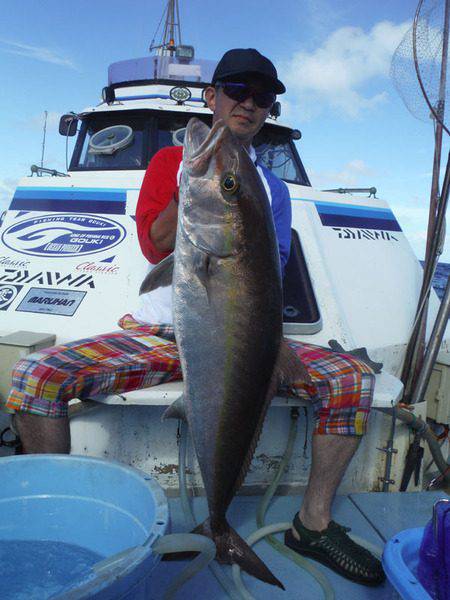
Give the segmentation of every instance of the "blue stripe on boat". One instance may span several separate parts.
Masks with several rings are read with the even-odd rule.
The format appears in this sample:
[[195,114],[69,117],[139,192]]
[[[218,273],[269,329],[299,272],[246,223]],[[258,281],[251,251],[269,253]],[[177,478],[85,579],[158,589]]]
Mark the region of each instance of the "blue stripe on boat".
[[326,226],[340,227],[344,227],[390,231],[402,231],[402,230],[397,220],[360,217],[356,216],[332,214],[319,214],[322,224]]
[[374,218],[393,219],[395,218],[391,210],[387,209],[373,209],[370,207],[361,206],[363,207],[343,205],[337,207],[332,205],[323,205],[317,203],[316,206],[319,214],[338,214],[354,216],[364,216]]
[[126,187],[126,188],[85,187],[58,186],[18,186],[15,191],[28,191],[45,190],[50,192],[65,191],[71,190],[75,191],[88,192],[102,192],[106,193],[115,192],[120,192],[125,193],[129,190],[139,190],[139,187],[135,188]]
[[44,189],[45,190],[37,190],[25,191],[19,190],[14,194],[14,198],[29,199],[48,199],[50,198],[56,201],[61,200],[73,200],[71,199],[91,201],[89,200],[104,201],[113,201],[122,202],[126,201],[126,193],[122,192],[111,192],[106,193],[80,190],[58,191],[56,192]]
[[99,200],[66,200],[44,199],[35,199],[13,198],[10,206],[10,210],[38,211],[53,212],[66,212],[87,213],[110,214],[125,214],[126,203],[122,202]]
[[17,187],[9,209],[16,210],[37,211],[70,212],[86,213],[93,212],[107,214],[125,214],[127,189],[115,188],[75,188],[61,187],[57,188],[41,187]]
[[[130,100],[149,99],[170,99],[170,95],[158,94],[144,94],[142,95],[117,96],[116,95],[116,100],[126,101]],[[191,98],[186,102],[203,102],[203,98]]]
[[382,207],[360,206],[341,203],[335,203],[319,201],[305,198],[294,198],[291,200],[298,200],[314,203],[322,223],[325,226],[357,228],[391,231],[402,231],[402,230],[393,213],[390,209]]

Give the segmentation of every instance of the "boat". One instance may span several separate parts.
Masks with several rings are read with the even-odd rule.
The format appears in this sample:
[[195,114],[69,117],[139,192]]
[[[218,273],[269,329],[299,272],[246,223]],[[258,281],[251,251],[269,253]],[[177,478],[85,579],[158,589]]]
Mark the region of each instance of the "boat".
[[[19,358],[40,348],[118,329],[117,320],[137,307],[139,287],[149,267],[139,248],[135,223],[136,205],[145,170],[151,157],[162,147],[182,144],[186,123],[194,116],[211,125],[212,116],[203,98],[216,62],[197,58],[193,47],[176,42],[175,12],[179,3],[168,2],[165,36],[150,56],[115,62],[108,67],[108,81],[99,103],[61,117],[59,132],[68,140],[74,138],[74,149],[66,172],[35,166],[19,183],[0,223],[0,351],[3,363],[0,381],[0,395],[7,396],[11,368]],[[409,425],[398,421],[392,437],[392,408],[403,397],[402,366],[414,323],[424,272],[387,200],[380,198],[375,188],[320,190],[313,188],[301,158],[300,130],[283,119],[283,101],[277,102],[254,143],[259,161],[287,183],[292,203],[292,246],[284,284],[284,334],[294,339],[328,347],[332,339],[344,349],[366,348],[371,360],[384,364],[376,382],[375,400],[368,431],[339,490],[342,495],[399,490],[411,439]],[[160,421],[164,408],[180,395],[181,383],[171,383],[124,394],[93,398],[88,403],[73,399],[71,425],[73,454],[114,459],[142,470],[156,479],[170,497],[179,495],[177,423]],[[278,493],[288,496],[300,492],[306,486],[310,463],[309,436],[312,414],[307,404],[279,396],[273,400],[242,494],[259,495],[271,482],[285,447],[292,410],[300,411],[299,430],[295,450]],[[414,415],[424,421],[428,416],[437,427],[450,425],[450,329],[445,329],[425,402],[414,405]],[[201,497],[203,484],[192,451],[187,461],[190,488]],[[424,467],[432,459],[427,447],[417,478],[409,483],[408,492],[420,492],[428,482]],[[442,306],[431,289],[428,316],[429,332]]]

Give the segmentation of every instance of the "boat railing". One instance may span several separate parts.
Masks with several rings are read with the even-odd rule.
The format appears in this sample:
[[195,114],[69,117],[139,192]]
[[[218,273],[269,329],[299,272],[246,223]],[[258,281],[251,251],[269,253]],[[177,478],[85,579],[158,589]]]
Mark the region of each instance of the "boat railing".
[[30,170],[31,168],[31,177],[35,174],[39,177],[40,177],[45,174],[54,177],[69,177],[71,176],[65,173],[61,172],[60,172],[55,169],[51,169],[35,165],[31,165]]

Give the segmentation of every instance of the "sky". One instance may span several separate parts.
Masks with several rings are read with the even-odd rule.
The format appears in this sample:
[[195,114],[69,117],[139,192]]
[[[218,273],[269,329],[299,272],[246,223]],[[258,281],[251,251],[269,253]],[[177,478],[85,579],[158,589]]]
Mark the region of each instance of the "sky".
[[[179,0],[183,43],[193,45],[198,57],[218,60],[227,49],[234,47],[254,47],[273,60],[289,92],[279,98],[282,104],[282,118],[303,132],[298,149],[313,186],[322,189],[341,187],[377,187],[377,196],[388,201],[418,257],[424,257],[434,146],[433,126],[424,109],[424,100],[414,91],[406,90],[415,103],[407,109],[390,75],[392,55],[412,24],[417,2],[409,0],[294,0],[228,0],[224,3],[201,0]],[[101,88],[107,84],[107,67],[112,62],[146,55],[167,0],[0,0],[0,68],[2,84],[0,98],[0,210],[6,207],[20,178],[30,173],[30,165],[41,161],[44,110],[48,112],[44,166],[65,171],[65,139],[58,134],[59,117],[66,112],[79,111],[100,101]],[[450,232],[441,259],[450,263]],[[445,160],[449,145],[445,139],[443,156]]]

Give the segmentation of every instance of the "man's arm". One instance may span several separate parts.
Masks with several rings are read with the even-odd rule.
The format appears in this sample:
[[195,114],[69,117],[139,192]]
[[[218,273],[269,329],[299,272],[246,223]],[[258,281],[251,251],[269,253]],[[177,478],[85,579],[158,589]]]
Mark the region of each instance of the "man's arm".
[[136,210],[136,222],[139,241],[144,256],[153,264],[157,263],[167,256],[174,248],[177,222],[177,204],[175,200],[178,194],[178,187],[177,176],[182,156],[182,147],[168,147],[161,150],[153,157],[147,169],[140,192]]
[[174,196],[165,209],[160,212],[151,226],[150,231],[150,237],[156,250],[161,253],[173,251],[175,245],[178,211],[178,204]]
[[290,255],[292,218],[291,201],[289,191],[286,185],[283,181],[279,180],[279,193],[272,195],[272,210],[274,219],[274,223],[278,241],[282,274],[284,277],[284,271]]

